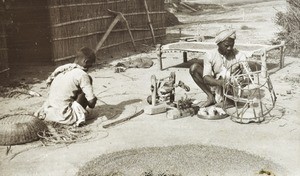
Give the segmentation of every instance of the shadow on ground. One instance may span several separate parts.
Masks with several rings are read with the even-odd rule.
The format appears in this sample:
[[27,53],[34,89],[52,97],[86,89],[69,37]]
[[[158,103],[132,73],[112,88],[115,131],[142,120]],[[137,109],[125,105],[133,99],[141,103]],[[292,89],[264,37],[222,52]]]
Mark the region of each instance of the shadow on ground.
[[120,103],[115,105],[107,104],[102,105],[98,106],[97,106],[92,110],[90,115],[89,118],[88,123],[93,123],[97,118],[105,116],[108,120],[112,120],[116,119],[122,114],[125,109],[125,106],[140,102],[143,101],[140,99],[133,99],[129,100],[123,101]]

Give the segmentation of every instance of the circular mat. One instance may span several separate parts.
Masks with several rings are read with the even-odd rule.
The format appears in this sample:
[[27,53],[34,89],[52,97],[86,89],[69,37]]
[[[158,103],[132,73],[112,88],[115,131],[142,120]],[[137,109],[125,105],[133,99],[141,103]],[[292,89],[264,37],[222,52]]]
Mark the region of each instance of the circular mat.
[[106,176],[110,175],[121,176],[155,176],[159,175],[168,176],[207,175],[211,176],[216,175],[227,175],[234,176],[238,175],[249,176],[258,175],[263,171],[275,174],[276,175],[286,175],[284,169],[278,165],[261,157],[237,150],[214,146],[196,145],[185,145],[181,146],[159,147],[127,150],[117,152],[103,155],[89,162],[78,171],[77,175],[81,176],[90,175],[101,175]]
[[38,133],[47,129],[47,127],[44,123],[44,122],[37,118],[31,115],[25,114],[18,114],[16,115],[11,115],[5,116],[0,119],[0,145],[10,145],[21,144],[31,142],[39,139]]

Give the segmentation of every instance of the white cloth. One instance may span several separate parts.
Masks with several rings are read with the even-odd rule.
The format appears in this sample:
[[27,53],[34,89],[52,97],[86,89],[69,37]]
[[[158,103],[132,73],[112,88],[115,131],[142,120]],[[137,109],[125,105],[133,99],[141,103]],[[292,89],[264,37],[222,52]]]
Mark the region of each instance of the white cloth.
[[217,44],[227,39],[228,38],[236,39],[236,31],[232,29],[228,29],[224,30],[221,30],[223,31],[219,32],[215,38],[215,43]]
[[77,120],[76,119],[75,126],[79,126],[82,122],[85,122],[86,118],[87,112],[78,102],[74,101],[72,104],[71,109],[72,107],[73,113],[72,111],[73,115],[74,116],[75,116]]
[[[234,58],[228,59],[227,59],[222,55],[218,52],[218,49],[214,49],[206,53],[206,57],[204,61],[203,77],[208,75],[212,76],[216,79],[228,79],[231,75],[233,73],[237,70],[241,69],[242,67],[242,71],[243,73],[250,72],[250,68],[248,64],[245,64],[246,59],[246,55],[236,49],[234,49]],[[215,93],[215,101],[218,103],[222,101],[223,99],[223,88],[220,86],[212,86],[211,88]],[[239,62],[243,64],[238,64]]]
[[[210,75],[217,79],[217,75],[220,79],[220,76],[230,76],[230,74],[233,70],[233,72],[241,65],[237,64],[239,62],[246,61],[246,55],[236,49],[234,49],[234,58],[227,59],[222,55],[218,52],[218,49],[214,49],[207,52],[204,60],[204,64],[203,66],[204,68],[203,73],[203,77],[207,75]],[[246,68],[244,69],[248,69],[250,68]],[[234,65],[234,67],[231,66]]]
[[45,120],[53,121],[64,124],[71,125],[78,125],[82,122],[85,121],[86,111],[82,106],[75,101],[76,98],[79,93],[83,92],[87,100],[89,101],[95,98],[95,96],[93,92],[92,83],[89,76],[85,71],[80,68],[73,68],[73,69],[63,72],[57,74],[53,80],[50,87],[49,95],[47,100],[44,104],[42,109],[45,113]]
[[[35,116],[39,117],[41,120],[54,121],[59,123],[66,124],[67,121],[62,119],[60,120],[56,117],[61,116],[55,111],[58,110],[52,107],[47,104],[49,102],[46,102],[41,109],[38,110],[35,114]],[[69,120],[71,119],[76,123],[73,123],[74,126],[78,126],[83,122],[85,122],[86,118],[86,117],[88,113],[78,102],[74,101],[70,107],[71,113]]]
[[55,70],[48,78],[46,81],[47,86],[48,85],[52,85],[51,84],[55,77],[61,73],[63,73],[63,74],[76,68],[80,68],[80,69],[84,70],[84,68],[77,64],[73,63],[68,63],[70,64],[67,64],[60,66],[57,68]]

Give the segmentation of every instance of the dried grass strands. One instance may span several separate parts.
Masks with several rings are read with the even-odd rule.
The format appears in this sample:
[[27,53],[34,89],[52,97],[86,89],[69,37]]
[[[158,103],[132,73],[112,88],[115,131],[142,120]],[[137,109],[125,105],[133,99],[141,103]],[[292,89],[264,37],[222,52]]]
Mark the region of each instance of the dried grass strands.
[[300,41],[299,37],[300,33],[300,1],[298,0],[287,0],[288,6],[287,11],[286,13],[280,12],[279,11],[276,15],[276,23],[284,28],[284,29],[285,30],[280,33],[279,34],[280,37],[287,41],[287,45],[295,49],[296,49],[294,52],[299,49],[300,45]]
[[287,0],[288,4],[293,7],[300,8],[300,1],[298,0]]
[[80,140],[84,140],[84,137],[88,135],[90,132],[91,131],[84,128],[77,128],[70,126],[68,126],[53,122],[47,122],[47,124],[48,130],[46,131],[39,132],[38,134],[41,139],[42,143],[45,145],[64,144],[69,144],[74,143]]

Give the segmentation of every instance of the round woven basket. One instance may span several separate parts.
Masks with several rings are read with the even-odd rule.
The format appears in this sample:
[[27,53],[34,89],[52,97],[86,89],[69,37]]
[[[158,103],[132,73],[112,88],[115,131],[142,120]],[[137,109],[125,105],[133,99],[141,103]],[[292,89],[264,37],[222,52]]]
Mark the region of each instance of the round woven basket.
[[[231,108],[226,108],[225,110],[227,114],[231,116],[231,120],[235,122],[245,124],[253,122],[255,123],[259,123],[265,120],[266,116],[271,116],[270,112],[275,107],[276,97],[271,80],[268,73],[262,74],[263,73],[262,69],[257,71],[252,71],[247,73],[233,74],[225,81],[225,85],[223,86],[224,98],[225,103],[228,100],[232,102],[235,105]],[[239,62],[231,66],[236,67],[243,64],[245,62]]]
[[47,127],[45,123],[39,119],[31,115],[23,114],[19,114],[17,115],[12,115],[6,116],[0,119],[0,145],[10,145],[21,144],[30,142],[35,141],[39,139],[38,133],[47,129]]

